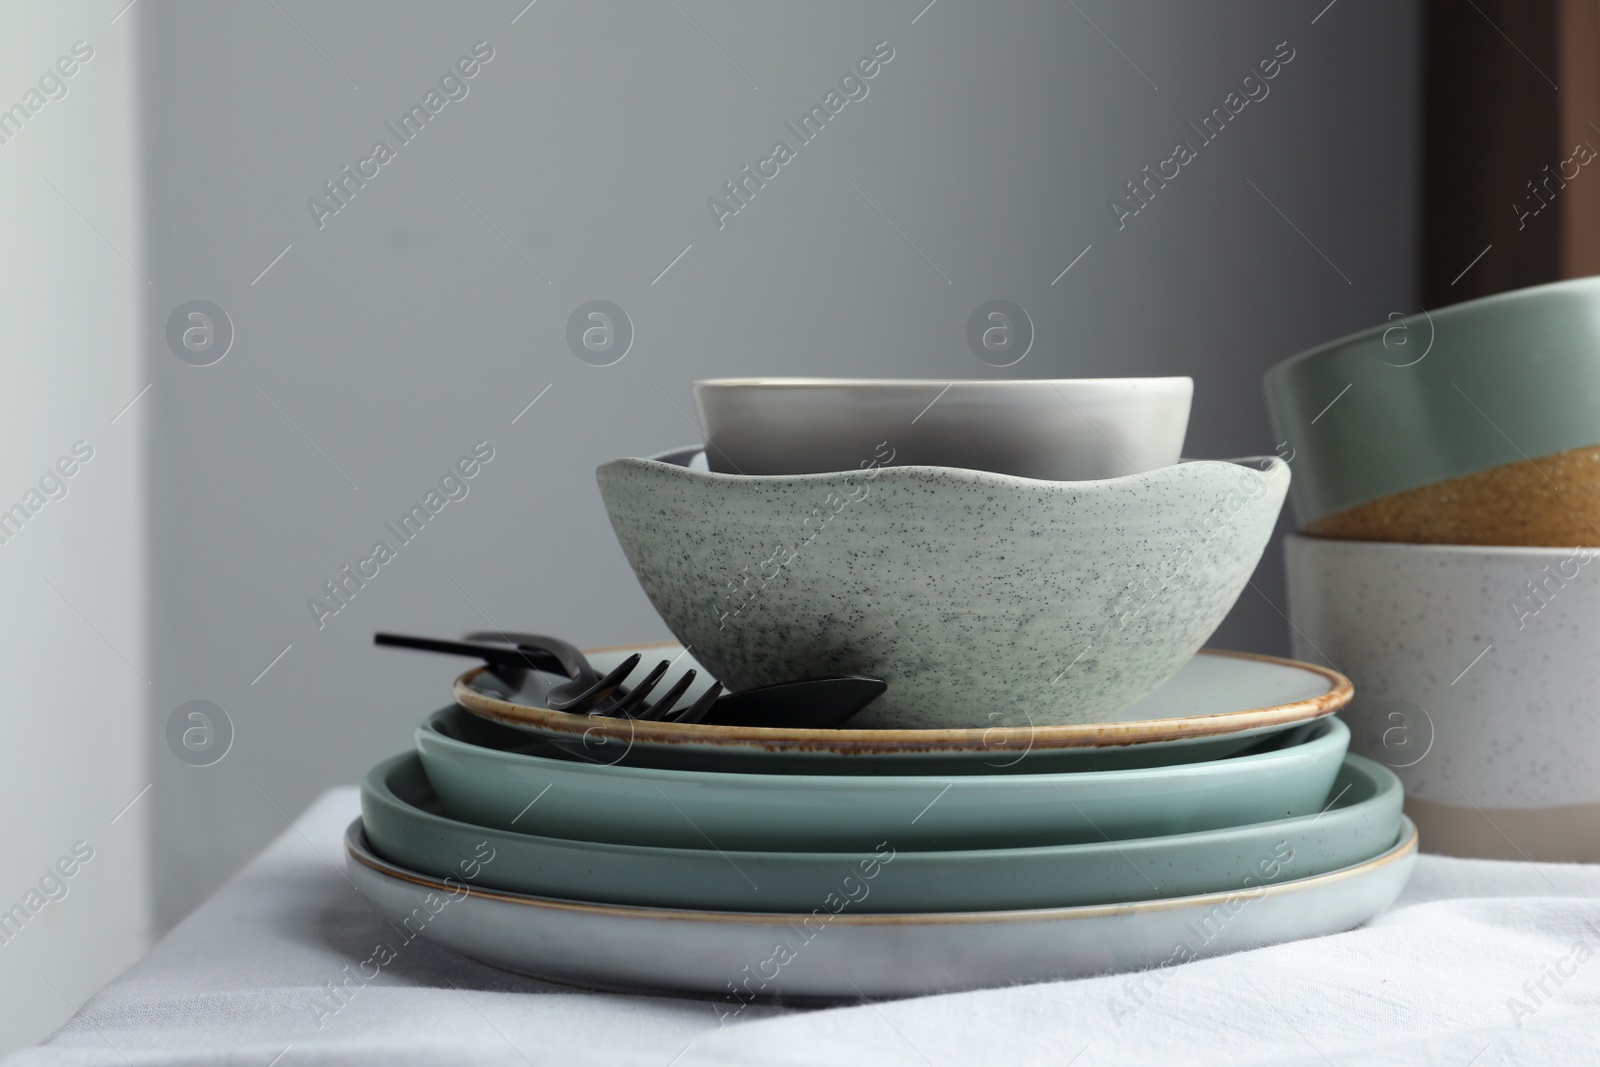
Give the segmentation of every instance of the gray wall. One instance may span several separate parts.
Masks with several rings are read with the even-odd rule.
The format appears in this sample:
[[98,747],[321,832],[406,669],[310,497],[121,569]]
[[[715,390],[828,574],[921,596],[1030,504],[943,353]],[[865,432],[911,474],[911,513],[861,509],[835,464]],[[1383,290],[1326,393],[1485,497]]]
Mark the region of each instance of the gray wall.
[[[327,786],[355,781],[373,760],[406,746],[415,721],[446,700],[449,662],[371,648],[374,628],[447,634],[484,625],[554,630],[586,644],[666,637],[614,543],[591,477],[597,463],[694,440],[688,384],[697,376],[786,373],[950,378],[1191,374],[1197,383],[1188,454],[1212,457],[1272,452],[1258,377],[1277,358],[1415,306],[1418,6],[1369,0],[1288,3],[890,3],[574,2],[431,4],[194,3],[143,4],[150,286],[155,865],[161,921],[177,920]],[[496,454],[471,486],[321,629],[306,604],[343,565],[355,563],[473,442],[487,439]],[[895,56],[836,120],[720,231],[705,203],[745,164],[755,164],[858,58],[886,39]],[[468,87],[319,229],[306,201],[369,149],[478,40],[495,50]],[[1121,231],[1108,204],[1146,164],[1154,165],[1284,40],[1296,53],[1269,86]],[[969,312],[996,296],[1021,304],[1037,326],[1033,352],[1006,371],[979,363],[963,342]],[[1275,546],[1216,645],[1285,652],[1280,556]],[[595,297],[621,304],[637,330],[628,357],[604,369],[579,361],[564,342],[568,314]],[[227,358],[200,368],[175,359],[160,330],[175,307],[194,298],[221,305],[236,329]],[[232,749],[208,768],[180,763],[161,732],[172,709],[195,698],[215,702],[233,723]]]

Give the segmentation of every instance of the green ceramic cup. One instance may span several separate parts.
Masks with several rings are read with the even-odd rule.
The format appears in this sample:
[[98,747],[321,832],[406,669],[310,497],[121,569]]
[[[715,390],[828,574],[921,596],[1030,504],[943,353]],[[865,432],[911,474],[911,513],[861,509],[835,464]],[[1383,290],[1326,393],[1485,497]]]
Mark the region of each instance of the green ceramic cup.
[[1301,525],[1384,496],[1525,459],[1600,444],[1600,277],[1523,289],[1405,317],[1300,354],[1271,368],[1264,380],[1279,455],[1289,460],[1294,475],[1289,494]]

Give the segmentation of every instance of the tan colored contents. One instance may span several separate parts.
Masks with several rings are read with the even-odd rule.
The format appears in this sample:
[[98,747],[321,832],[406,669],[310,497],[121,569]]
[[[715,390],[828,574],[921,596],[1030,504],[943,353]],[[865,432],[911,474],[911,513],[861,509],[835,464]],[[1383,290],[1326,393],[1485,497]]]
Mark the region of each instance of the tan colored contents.
[[1304,533],[1323,538],[1414,543],[1544,547],[1600,546],[1600,446],[1592,446],[1490,468],[1453,479],[1392,494],[1320,519],[1306,526]]

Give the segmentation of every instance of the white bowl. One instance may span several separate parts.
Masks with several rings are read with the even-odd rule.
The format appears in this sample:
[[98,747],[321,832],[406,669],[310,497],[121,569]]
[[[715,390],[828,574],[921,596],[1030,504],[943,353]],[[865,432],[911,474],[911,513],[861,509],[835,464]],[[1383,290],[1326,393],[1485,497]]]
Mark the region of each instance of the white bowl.
[[716,677],[735,689],[817,675],[864,674],[886,679],[889,691],[853,720],[852,727],[932,728],[1046,725],[1105,721],[1170,677],[1210,637],[1248,581],[1274,527],[1290,479],[1279,459],[1186,462],[1127,477],[1085,482],[1040,481],[978,471],[931,467],[885,467],[865,472],[746,477],[689,469],[698,449],[654,459],[618,459],[598,468],[598,481],[616,534],[644,589],[672,631]]
[[1406,787],[1406,806],[1430,851],[1489,858],[1600,862],[1600,563],[1593,548],[1484,547],[1328,540],[1295,536],[1285,542],[1296,657],[1335,666],[1355,683],[1355,698],[1345,714],[1353,732],[1352,748],[1396,769]]
[[1138,473],[1177,463],[1182,450],[1193,391],[1192,378],[1157,378],[941,381],[778,378],[701,380],[694,384],[695,400],[707,438],[707,456],[712,471],[750,475],[785,475],[859,470],[888,451],[894,464],[964,468],[1048,480],[1095,480]]

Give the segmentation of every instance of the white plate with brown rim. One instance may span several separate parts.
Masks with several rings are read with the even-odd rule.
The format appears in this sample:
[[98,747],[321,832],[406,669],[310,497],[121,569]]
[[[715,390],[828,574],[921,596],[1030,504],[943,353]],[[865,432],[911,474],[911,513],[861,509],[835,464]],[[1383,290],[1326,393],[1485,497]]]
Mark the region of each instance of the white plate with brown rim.
[[[557,712],[542,705],[546,692],[564,679],[536,671],[501,677],[483,666],[466,671],[453,684],[458,705],[483,718],[538,735],[572,757],[598,763],[731,771],[839,774],[979,774],[1149,767],[1221,758],[1245,751],[1278,731],[1339,711],[1352,699],[1352,684],[1341,673],[1318,665],[1274,657],[1206,649],[1201,651],[1156,691],[1129,706],[1111,722],[1033,726],[1024,715],[991,714],[990,727],[958,729],[783,729],[642,721]],[[679,643],[669,642],[589,650],[589,661],[602,673],[636,652],[640,655],[639,677],[661,658],[673,661],[660,685],[663,690],[686,671],[695,668],[698,676],[682,700],[691,701],[712,683],[705,671]]]
[[453,877],[440,879],[388,861],[373,852],[357,818],[346,831],[346,867],[353,882],[393,928],[513,972],[580,986],[628,992],[668,992],[717,997],[724,1022],[757,1000],[901,997],[1173,966],[1193,959],[1350,930],[1389,908],[1404,887],[1416,862],[1417,834],[1404,817],[1393,845],[1367,860],[1326,874],[1289,880],[1271,852],[1260,859],[1235,890],[1200,895],[1114,904],[1025,910],[872,914],[853,907],[870,889],[857,863],[841,868],[838,891],[827,893],[809,913],[755,913],[607,905],[487,890]]

